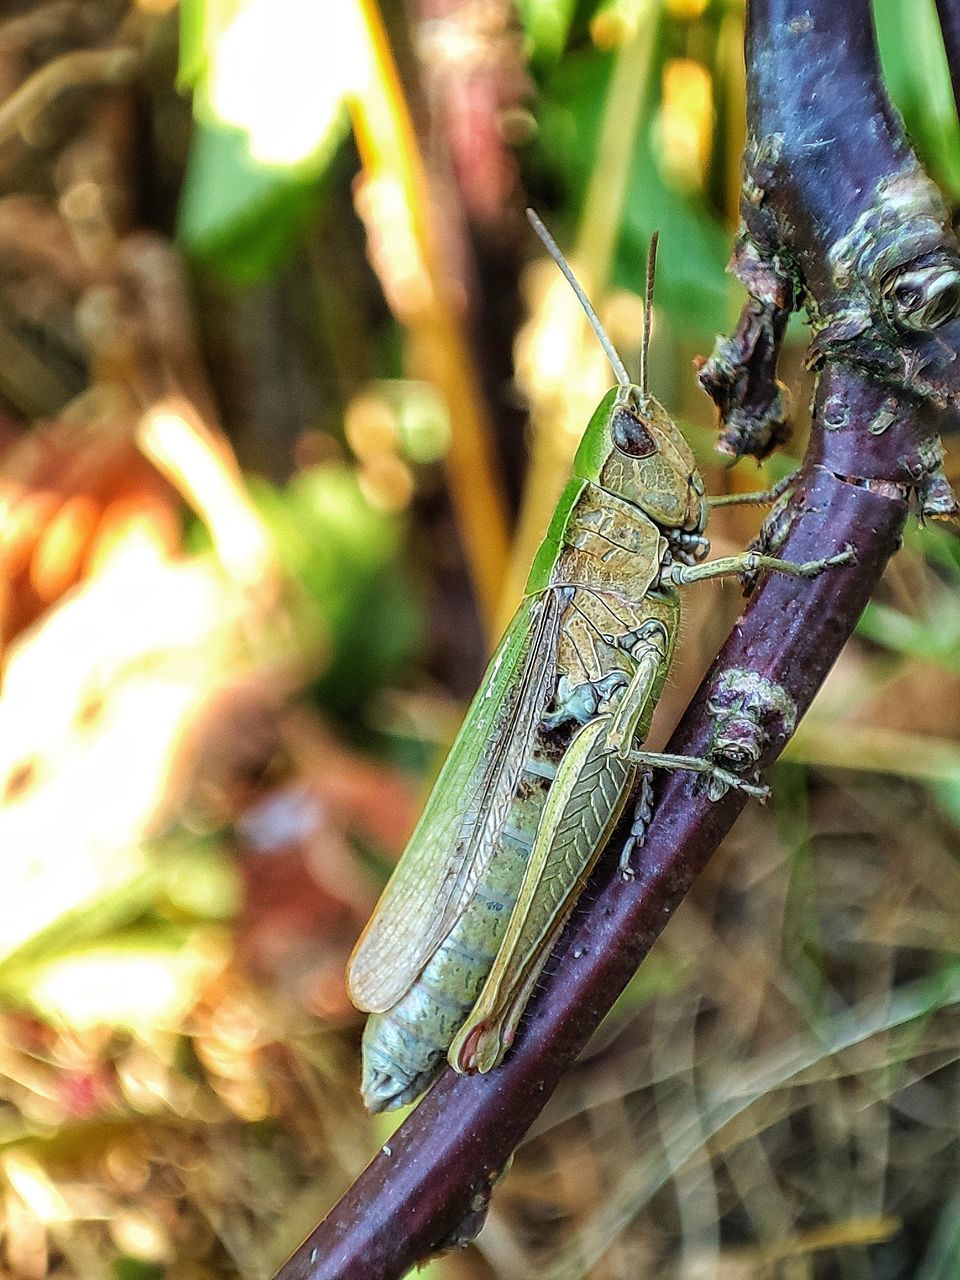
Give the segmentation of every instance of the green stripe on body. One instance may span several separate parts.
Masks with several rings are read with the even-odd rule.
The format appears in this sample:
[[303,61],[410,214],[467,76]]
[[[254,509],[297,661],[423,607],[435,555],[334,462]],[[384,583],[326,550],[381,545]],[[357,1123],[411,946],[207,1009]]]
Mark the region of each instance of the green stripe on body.
[[534,559],[525,589],[525,595],[532,595],[544,590],[549,586],[552,571],[564,542],[566,530],[571,513],[586,485],[586,481],[574,476],[567,484],[562,492],[548,529]]

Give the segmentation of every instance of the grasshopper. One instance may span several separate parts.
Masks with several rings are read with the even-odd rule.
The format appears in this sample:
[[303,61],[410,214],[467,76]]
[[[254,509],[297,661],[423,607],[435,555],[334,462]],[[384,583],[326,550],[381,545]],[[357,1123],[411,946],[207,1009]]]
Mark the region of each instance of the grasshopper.
[[732,787],[763,797],[767,790],[705,759],[642,750],[675,647],[683,586],[708,578],[772,569],[806,578],[850,558],[851,552],[798,565],[753,551],[705,563],[708,502],[691,449],[663,406],[649,393],[647,373],[656,235],[649,252],[639,384],[635,385],[555,242],[532,210],[531,224],[573,288],[617,377],[587,425],[566,486],[532,566],[521,603],[503,635],[408,845],[350,959],[347,986],[355,1006],[370,1013],[363,1038],[363,1097],[370,1111],[391,1109],[414,1100],[438,1073],[444,1054],[459,1073],[488,1072],[503,1058],[549,952],[640,776],[639,800],[621,862],[625,874],[650,814],[650,768],[690,770],[706,776],[714,794]]

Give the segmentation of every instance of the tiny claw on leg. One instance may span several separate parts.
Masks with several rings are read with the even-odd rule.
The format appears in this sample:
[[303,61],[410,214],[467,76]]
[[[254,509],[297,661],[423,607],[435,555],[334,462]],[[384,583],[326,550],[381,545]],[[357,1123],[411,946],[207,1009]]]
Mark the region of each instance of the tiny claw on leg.
[[764,804],[769,798],[771,793],[769,787],[763,784],[748,782],[736,774],[717,766],[712,766],[706,773],[706,781],[707,794],[712,801],[716,801],[722,798],[730,788],[739,790],[755,798]]
[[847,544],[841,551],[832,556],[817,560],[802,563],[797,567],[804,576],[814,577],[832,567],[850,563],[855,563],[857,558],[855,549],[851,544]]

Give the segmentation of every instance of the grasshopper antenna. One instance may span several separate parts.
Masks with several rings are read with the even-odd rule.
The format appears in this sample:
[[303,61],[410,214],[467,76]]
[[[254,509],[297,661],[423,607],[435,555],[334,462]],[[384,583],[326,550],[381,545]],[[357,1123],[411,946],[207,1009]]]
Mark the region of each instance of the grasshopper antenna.
[[644,303],[643,334],[640,357],[640,387],[644,396],[648,396],[648,362],[652,320],[652,310],[659,232],[655,230],[650,239],[647,258]]
[[600,343],[614,372],[618,383],[622,386],[631,386],[631,381],[623,361],[604,330],[593,307],[575,276],[553,237],[533,208],[527,208],[526,213],[531,226],[570,285],[584,310],[593,331]]

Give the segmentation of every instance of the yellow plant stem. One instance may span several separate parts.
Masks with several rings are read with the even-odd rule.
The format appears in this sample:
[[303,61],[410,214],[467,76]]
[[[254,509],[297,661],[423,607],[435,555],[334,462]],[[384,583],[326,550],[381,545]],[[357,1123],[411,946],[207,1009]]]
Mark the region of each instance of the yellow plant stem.
[[891,1216],[861,1216],[825,1224],[776,1242],[739,1250],[734,1250],[728,1255],[732,1263],[739,1261],[761,1268],[773,1267],[792,1258],[802,1258],[817,1252],[870,1245],[891,1239],[904,1229],[902,1219]]
[[478,378],[466,336],[455,271],[443,251],[443,240],[435,228],[429,183],[399,76],[375,0],[355,0],[369,54],[369,74],[363,87],[349,99],[351,117],[363,168],[356,204],[367,228],[370,256],[395,315],[409,329],[409,350],[414,372],[437,385],[446,400],[451,419],[451,440],[446,465],[453,503],[478,604],[492,647],[508,547],[508,519],[495,454]]
[[726,89],[723,116],[720,126],[725,134],[725,148],[728,159],[725,174],[724,204],[729,217],[735,221],[738,216],[742,185],[741,164],[732,162],[731,158],[743,155],[746,141],[746,85],[743,61],[743,13],[731,9],[722,17],[718,39],[717,62],[723,76]]

